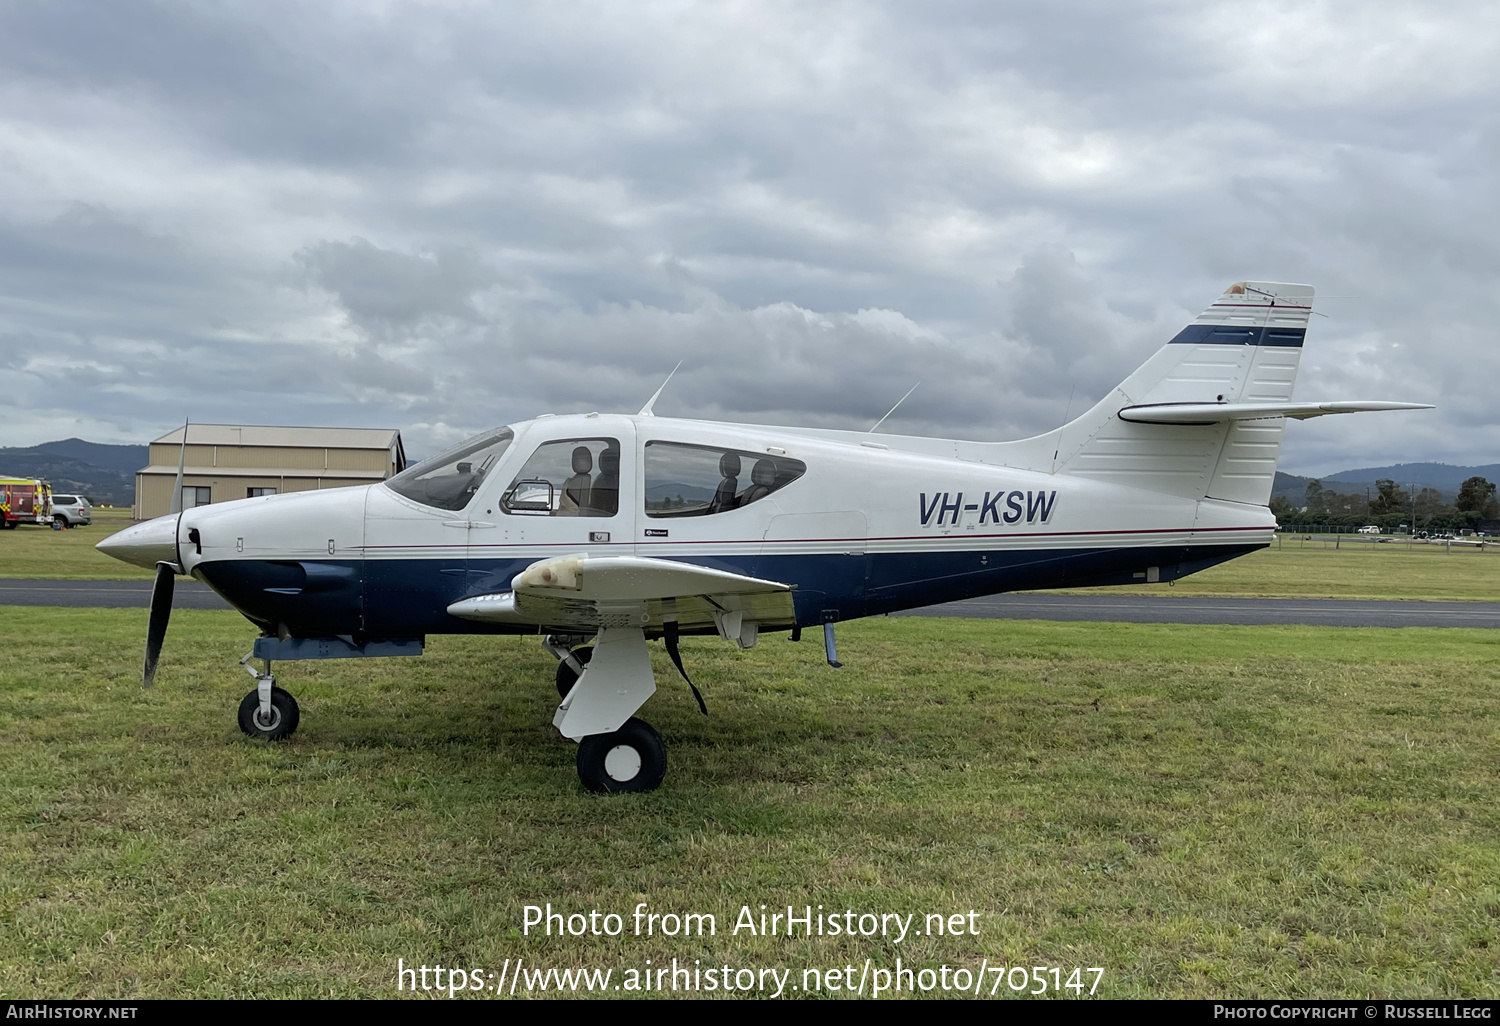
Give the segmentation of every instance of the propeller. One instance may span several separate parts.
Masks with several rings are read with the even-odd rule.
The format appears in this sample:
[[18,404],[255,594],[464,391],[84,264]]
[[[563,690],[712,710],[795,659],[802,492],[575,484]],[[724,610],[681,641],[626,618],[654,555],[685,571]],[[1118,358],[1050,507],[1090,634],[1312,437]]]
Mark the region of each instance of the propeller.
[[[182,572],[179,541],[178,564],[162,561],[157,563],[151,598],[143,670],[143,688],[152,688],[172,608],[176,574]],[[178,519],[172,534],[176,540],[181,519],[186,445],[189,421],[185,420],[179,455],[179,465],[168,515],[176,515]]]
[[143,672],[143,688],[152,687],[171,612],[175,582],[176,568],[168,562],[158,562],[152,591]]

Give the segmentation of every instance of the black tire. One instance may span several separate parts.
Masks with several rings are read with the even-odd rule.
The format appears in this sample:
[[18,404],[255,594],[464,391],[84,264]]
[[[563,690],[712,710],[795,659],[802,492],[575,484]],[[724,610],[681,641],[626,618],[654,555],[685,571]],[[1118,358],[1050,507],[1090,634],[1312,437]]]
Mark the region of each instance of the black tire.
[[263,725],[259,720],[259,690],[253,690],[247,694],[240,704],[238,715],[239,728],[248,736],[269,741],[280,741],[290,736],[297,728],[300,718],[300,711],[296,701],[288,692],[273,686],[271,694],[271,724]]
[[[565,661],[558,664],[556,675],[556,684],[558,692],[560,698],[565,698],[576,682],[578,676]],[[573,657],[577,659],[580,664],[587,665],[592,655],[592,646],[586,646],[572,650]]]
[[666,768],[666,752],[660,734],[645,721],[632,717],[618,730],[612,733],[586,736],[580,743],[577,755],[577,768],[580,780],[586,789],[595,793],[635,793],[655,790],[662,782]]

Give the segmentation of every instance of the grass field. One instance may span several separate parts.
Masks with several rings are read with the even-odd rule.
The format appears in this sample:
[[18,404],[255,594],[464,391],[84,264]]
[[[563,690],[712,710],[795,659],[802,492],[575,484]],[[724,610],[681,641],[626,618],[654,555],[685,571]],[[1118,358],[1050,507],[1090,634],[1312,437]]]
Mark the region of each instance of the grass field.
[[[252,631],[236,614],[178,611],[153,693],[138,689],[143,612],[9,608],[0,612],[7,653],[0,680],[0,997],[393,995],[396,960],[494,969],[519,956],[534,966],[644,967],[645,959],[794,969],[864,964],[1104,967],[1100,996],[1496,996],[1500,991],[1500,866],[1496,700],[1500,631],[1213,627],[898,619],[847,624],[839,634],[845,670],[824,667],[819,645],[767,637],[750,652],[689,638],[683,654],[713,713],[706,720],[657,652],[660,692],[643,711],[669,741],[668,781],[653,795],[599,798],[580,791],[569,746],[551,729],[553,663],[533,640],[435,638],[423,659],[283,664],[283,682],[303,703],[303,729],[282,746],[246,741],[232,723],[250,680],[234,663]],[[741,904],[924,913],[979,911],[980,936],[772,940],[728,933]],[[521,905],[549,901],[564,910],[714,912],[719,935],[701,939],[521,937]]]
[[1300,536],[1282,538],[1282,544],[1210,568],[1175,583],[1092,589],[1074,589],[1068,593],[1155,594],[1178,596],[1222,596],[1369,599],[1404,599],[1438,601],[1500,601],[1500,545],[1481,548],[1397,543],[1378,544],[1344,538],[1337,549],[1332,540],[1303,542]]
[[[1392,598],[1456,601],[1500,601],[1500,547],[1445,549],[1439,545],[1373,544],[1344,538],[1337,550],[1330,541],[1302,542],[1299,535],[1284,539],[1281,548],[1273,547],[1217,566],[1176,583],[1091,590],[1110,594],[1153,593],[1180,596],[1218,596]],[[58,533],[41,527],[25,527],[0,534],[0,578],[150,579],[153,572],[131,566],[95,551],[94,544],[130,523],[127,510],[96,512],[94,525]],[[1090,589],[1075,589],[1073,593],[1090,593]]]
[[21,525],[12,530],[0,532],[0,578],[94,579],[115,580],[151,579],[153,572],[118,561],[95,550],[94,546],[101,540],[131,524],[130,509],[93,509],[93,524],[58,532],[41,525]]

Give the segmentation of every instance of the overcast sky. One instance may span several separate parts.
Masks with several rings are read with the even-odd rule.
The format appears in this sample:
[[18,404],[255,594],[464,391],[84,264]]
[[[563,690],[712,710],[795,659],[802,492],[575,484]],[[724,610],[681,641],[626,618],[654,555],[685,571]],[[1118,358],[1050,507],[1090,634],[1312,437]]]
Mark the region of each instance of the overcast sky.
[[399,427],[414,456],[487,427],[548,412],[635,411],[681,359],[658,415],[867,428],[918,379],[923,383],[883,429],[998,440],[1048,430],[1104,393],[1236,279],[1309,282],[1321,293],[1296,398],[1435,402],[1438,412],[1330,418],[1290,426],[1282,469],[1306,473],[1413,460],[1500,462],[1500,4],[1478,3],[771,3],[145,3],[0,2],[0,446],[70,437],[140,443],[191,417],[199,421]]

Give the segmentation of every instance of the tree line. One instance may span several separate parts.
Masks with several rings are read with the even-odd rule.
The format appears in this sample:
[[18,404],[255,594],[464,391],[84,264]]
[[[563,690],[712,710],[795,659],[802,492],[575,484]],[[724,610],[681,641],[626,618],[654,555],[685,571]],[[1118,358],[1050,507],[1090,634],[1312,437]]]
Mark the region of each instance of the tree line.
[[1395,531],[1405,524],[1413,530],[1448,531],[1477,528],[1481,521],[1500,518],[1500,501],[1497,497],[1497,485],[1475,475],[1463,482],[1454,503],[1447,504],[1437,489],[1424,487],[1413,495],[1390,479],[1376,480],[1374,493],[1341,493],[1314,479],[1306,486],[1305,505],[1299,509],[1283,496],[1273,496],[1269,507],[1283,527],[1357,527],[1374,524],[1386,531]]

